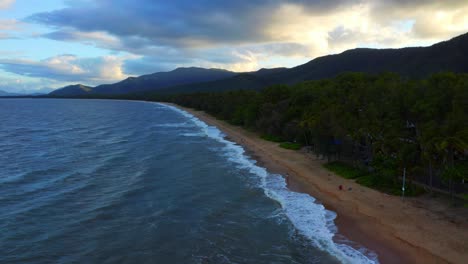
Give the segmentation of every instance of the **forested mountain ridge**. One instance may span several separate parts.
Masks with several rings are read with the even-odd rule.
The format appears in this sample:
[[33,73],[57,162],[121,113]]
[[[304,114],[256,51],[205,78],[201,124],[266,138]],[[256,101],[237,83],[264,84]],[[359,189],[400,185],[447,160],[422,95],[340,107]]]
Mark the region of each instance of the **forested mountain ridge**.
[[[269,85],[282,84],[295,84],[304,81],[331,78],[346,72],[358,72],[376,74],[384,72],[393,72],[407,78],[425,78],[434,73],[445,71],[459,73],[468,73],[468,33],[428,47],[413,47],[397,49],[376,49],[360,48],[344,51],[343,53],[319,57],[305,64],[292,68],[270,73],[245,77],[240,81],[238,76],[213,82],[189,84],[177,87],[173,92],[218,91],[241,89],[251,90],[264,88]],[[161,91],[169,94],[172,90],[168,88]]]
[[138,77],[132,77],[118,83],[109,85],[101,85],[94,88],[92,93],[99,94],[122,94],[140,92],[151,90],[154,91],[162,88],[189,83],[193,83],[209,81],[213,81],[230,77],[235,75],[238,73],[219,69],[207,69],[195,67],[191,67],[189,68],[178,68],[169,72],[160,72]]
[[[250,90],[257,90],[274,84],[294,84],[304,81],[331,78],[346,72],[359,72],[375,74],[386,72],[394,72],[406,78],[416,79],[425,78],[432,74],[444,71],[458,73],[468,73],[468,33],[428,47],[413,47],[397,49],[377,49],[359,48],[345,51],[339,54],[329,55],[314,59],[309,62],[290,69],[284,68],[264,69],[254,72],[238,73],[216,69],[190,68],[179,68],[170,72],[163,72],[129,78],[118,83],[98,86],[86,93],[89,95],[120,95],[130,93],[158,93],[165,94],[235,90],[239,89]],[[67,93],[54,91],[50,96],[83,96],[82,89],[73,94],[72,89],[67,89]]]
[[361,72],[370,73],[393,72],[405,77],[416,78],[424,78],[434,73],[444,71],[448,71],[458,73],[468,73],[468,33],[449,40],[438,43],[428,47],[413,47],[397,49],[377,49],[359,48],[346,51],[340,54],[321,57],[299,66],[273,76],[277,83],[295,83],[306,80],[314,80],[334,77],[343,72]]
[[77,84],[75,85],[70,85],[53,91],[48,95],[59,96],[71,96],[69,95],[76,96],[81,96],[89,94],[92,90],[93,88],[89,86],[86,86],[81,84]]
[[153,91],[161,88],[189,83],[211,81],[222,79],[236,75],[237,73],[219,69],[208,69],[193,67],[188,68],[178,68],[172,71],[166,72],[161,72],[135,77],[130,77],[122,81],[112,84],[105,84],[94,87],[87,87],[90,89],[83,89],[78,85],[68,86],[54,91],[49,94],[52,96],[70,96],[97,95],[115,95],[131,93],[137,93],[151,90]]

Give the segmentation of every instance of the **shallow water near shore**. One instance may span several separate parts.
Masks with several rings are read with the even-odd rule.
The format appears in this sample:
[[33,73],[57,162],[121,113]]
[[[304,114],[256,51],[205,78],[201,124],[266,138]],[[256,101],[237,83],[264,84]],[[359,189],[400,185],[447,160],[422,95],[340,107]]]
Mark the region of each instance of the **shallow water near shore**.
[[327,210],[308,195],[289,191],[282,176],[269,173],[246,155],[242,147],[225,139],[221,131],[176,108],[159,104],[127,101],[85,100],[51,100],[9,99],[0,101],[0,154],[0,229],[0,262],[23,263],[71,262],[176,263],[377,263],[376,255],[343,239],[333,241],[336,231],[333,221],[335,214]]

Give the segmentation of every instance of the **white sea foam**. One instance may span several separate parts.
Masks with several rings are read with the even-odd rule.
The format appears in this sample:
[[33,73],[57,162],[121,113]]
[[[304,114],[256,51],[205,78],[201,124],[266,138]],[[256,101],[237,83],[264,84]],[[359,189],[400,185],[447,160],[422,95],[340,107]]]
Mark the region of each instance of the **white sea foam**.
[[268,173],[266,169],[256,165],[256,161],[249,158],[242,147],[224,138],[225,136],[220,130],[213,126],[208,125],[194,116],[187,112],[175,107],[164,105],[167,107],[181,114],[193,122],[207,136],[225,145],[224,151],[228,160],[234,163],[238,168],[247,169],[253,174],[258,176],[260,186],[264,191],[265,195],[279,203],[287,216],[298,231],[303,235],[309,239],[314,246],[328,252],[344,263],[378,263],[377,255],[363,247],[356,249],[350,246],[351,242],[346,241],[338,243],[333,240],[337,230],[334,220],[336,217],[336,213],[326,209],[323,205],[316,203],[315,198],[307,194],[290,191],[287,187],[285,180],[281,175]]
[[203,133],[199,132],[197,133],[182,133],[181,135],[185,137],[200,137],[207,136]]
[[173,128],[187,128],[192,127],[194,126],[187,122],[182,122],[184,123],[168,123],[158,124],[152,125],[155,127]]

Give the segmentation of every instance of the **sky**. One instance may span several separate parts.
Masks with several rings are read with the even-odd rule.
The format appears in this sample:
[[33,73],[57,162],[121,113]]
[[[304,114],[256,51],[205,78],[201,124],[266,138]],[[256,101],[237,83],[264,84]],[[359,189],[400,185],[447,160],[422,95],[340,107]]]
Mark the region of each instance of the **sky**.
[[79,83],[92,86],[100,84],[117,82],[128,77],[162,71],[169,71],[179,67],[191,67],[220,68],[237,72],[257,70],[261,68],[290,67],[305,63],[316,57],[343,52],[348,49],[361,47],[378,48],[399,48],[409,46],[427,46],[468,32],[468,1],[461,0],[258,0],[215,1],[201,0],[29,0],[0,0],[0,90],[11,92],[38,91]]

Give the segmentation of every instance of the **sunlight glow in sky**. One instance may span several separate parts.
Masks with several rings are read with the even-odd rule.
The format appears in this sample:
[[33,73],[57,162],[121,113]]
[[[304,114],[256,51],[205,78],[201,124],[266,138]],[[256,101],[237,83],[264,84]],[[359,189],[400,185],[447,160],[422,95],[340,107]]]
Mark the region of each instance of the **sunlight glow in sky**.
[[164,1],[150,0],[72,0],[0,0],[0,90],[14,92],[47,88],[56,88],[75,83],[90,85],[115,82],[128,77],[189,66],[226,69],[236,71],[250,71],[265,67],[292,67],[317,57],[359,47],[382,48],[396,48],[410,46],[426,46],[468,32],[468,1],[464,0],[374,0],[273,0],[201,1],[181,0]]

